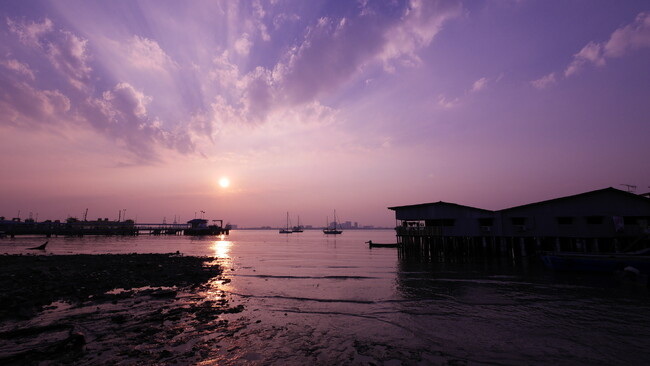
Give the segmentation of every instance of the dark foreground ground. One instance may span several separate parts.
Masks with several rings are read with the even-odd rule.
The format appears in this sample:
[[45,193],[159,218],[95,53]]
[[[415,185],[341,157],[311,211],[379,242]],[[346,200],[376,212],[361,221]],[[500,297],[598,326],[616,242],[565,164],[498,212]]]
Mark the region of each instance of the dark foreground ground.
[[220,340],[236,331],[222,315],[240,312],[243,308],[230,306],[224,292],[219,289],[220,284],[228,280],[222,278],[222,268],[210,262],[210,258],[188,257],[171,254],[132,254],[128,255],[82,255],[48,256],[4,255],[0,257],[0,365],[48,364],[191,364],[207,358],[217,360]]

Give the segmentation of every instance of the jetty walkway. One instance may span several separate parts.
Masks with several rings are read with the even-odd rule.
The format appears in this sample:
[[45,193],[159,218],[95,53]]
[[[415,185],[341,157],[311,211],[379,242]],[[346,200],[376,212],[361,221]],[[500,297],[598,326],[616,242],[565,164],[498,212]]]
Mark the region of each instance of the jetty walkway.
[[[93,221],[84,221],[69,219],[64,222],[50,220],[39,222],[29,219],[23,221],[14,219],[12,220],[0,220],[0,237],[13,237],[21,235],[33,235],[50,237],[55,236],[79,236],[92,235],[115,236],[160,235],[216,235],[229,234],[229,227],[221,225],[207,225],[207,220],[195,219],[185,224],[149,223],[136,223],[132,220],[118,221],[110,221],[106,218]],[[223,220],[212,220],[222,222]]]

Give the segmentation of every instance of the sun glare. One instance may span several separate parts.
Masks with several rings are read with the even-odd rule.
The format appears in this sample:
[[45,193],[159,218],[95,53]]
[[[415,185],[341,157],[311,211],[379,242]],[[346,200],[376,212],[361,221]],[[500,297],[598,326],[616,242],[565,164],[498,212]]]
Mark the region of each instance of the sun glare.
[[223,177],[219,180],[219,184],[222,188],[226,188],[230,186],[230,181],[227,177]]

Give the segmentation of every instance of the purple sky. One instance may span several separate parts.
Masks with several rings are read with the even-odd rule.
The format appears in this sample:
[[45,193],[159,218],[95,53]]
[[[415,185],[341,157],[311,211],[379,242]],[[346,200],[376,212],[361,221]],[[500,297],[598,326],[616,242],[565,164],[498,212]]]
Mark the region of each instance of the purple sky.
[[[638,193],[650,191],[650,5],[647,0],[554,1],[538,0],[450,1],[268,1],[51,1],[0,1],[0,216],[37,215],[39,220],[81,216],[88,207],[89,218],[108,217],[116,220],[120,209],[139,222],[189,220],[198,212],[244,226],[283,225],[287,210],[304,224],[323,225],[335,208],[340,220],[367,225],[394,225],[393,214],[385,207],[443,200],[493,210],[611,186],[638,185]],[[225,189],[218,184],[224,176],[231,182]]]

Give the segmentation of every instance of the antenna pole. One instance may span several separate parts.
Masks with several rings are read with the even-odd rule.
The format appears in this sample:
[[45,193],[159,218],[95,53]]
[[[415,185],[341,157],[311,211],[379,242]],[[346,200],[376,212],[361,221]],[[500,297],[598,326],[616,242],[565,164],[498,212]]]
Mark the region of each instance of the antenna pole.
[[637,187],[636,185],[624,184],[620,184],[623,186],[627,187],[627,192],[634,193]]

